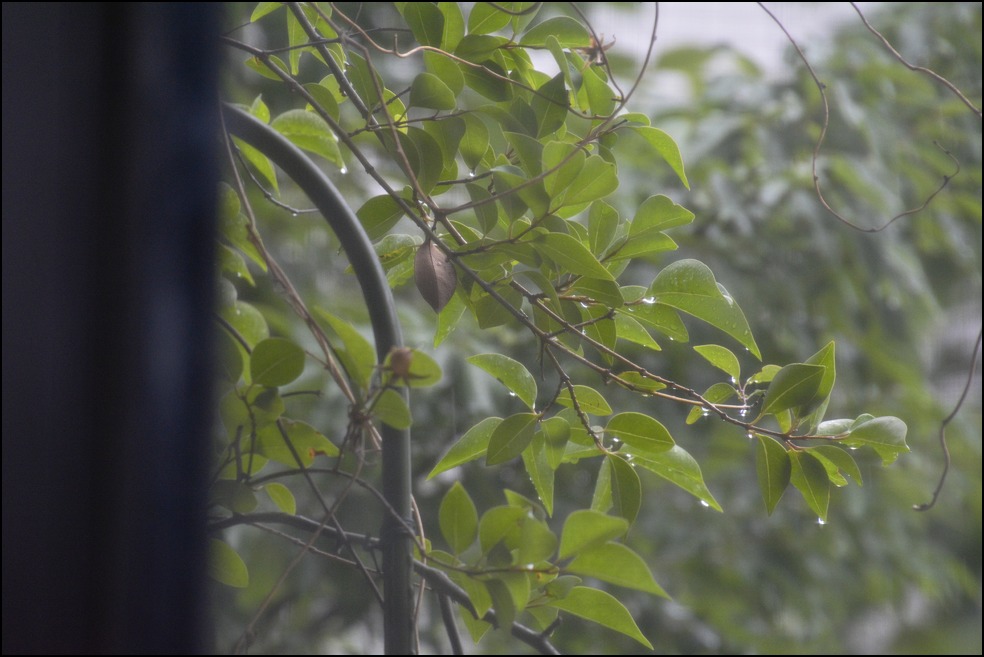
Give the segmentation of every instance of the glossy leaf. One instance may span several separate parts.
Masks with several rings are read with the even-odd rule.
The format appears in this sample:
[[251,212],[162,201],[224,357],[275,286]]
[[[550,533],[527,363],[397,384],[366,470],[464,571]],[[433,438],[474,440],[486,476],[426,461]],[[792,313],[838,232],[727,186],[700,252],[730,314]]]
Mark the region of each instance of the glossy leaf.
[[327,123],[319,116],[313,112],[302,110],[290,110],[280,115],[273,120],[271,126],[287,138],[298,147],[321,156],[340,167],[344,164],[336,139]]
[[[701,396],[708,402],[712,404],[718,404],[727,401],[736,395],[736,391],[733,386],[723,382],[712,384]],[[692,424],[704,417],[710,416],[711,410],[702,406],[693,406],[688,414],[686,421],[687,424]]]
[[567,567],[565,571],[579,575],[589,577],[620,586],[668,598],[668,594],[659,586],[645,562],[639,555],[622,543],[608,542],[581,552]]
[[827,408],[836,377],[835,370],[835,343],[831,341],[815,354],[805,361],[806,364],[819,365],[825,368],[824,374],[817,391],[815,400],[805,408],[800,410],[800,415],[805,415],[808,426],[808,430],[812,430],[819,425],[822,420]]
[[642,467],[662,477],[696,497],[709,507],[719,511],[723,510],[706,486],[699,466],[690,454],[678,445],[674,445],[671,449],[661,453],[655,454],[636,455],[633,461],[638,467]]
[[561,537],[558,558],[563,560],[577,555],[592,548],[624,535],[628,531],[630,523],[623,518],[607,515],[596,511],[586,510],[579,510],[571,513],[565,521]]
[[906,424],[898,418],[889,416],[869,419],[859,418],[852,428],[849,436],[841,442],[846,445],[855,447],[868,446],[873,448],[882,459],[883,465],[887,465],[895,461],[899,454],[910,451],[905,442],[907,430]]
[[536,382],[525,366],[510,357],[494,353],[474,355],[465,360],[485,371],[494,377],[532,410],[535,404],[537,392]]
[[[606,416],[612,413],[611,407],[602,395],[594,389],[587,386],[579,385],[574,385],[574,394],[581,412],[601,416]],[[562,406],[573,408],[570,389],[565,387],[555,401]]]
[[790,482],[800,491],[811,510],[816,514],[821,522],[826,522],[830,495],[830,484],[825,467],[818,460],[800,452],[789,452],[791,464]]
[[691,189],[685,173],[683,161],[678,146],[668,134],[658,128],[638,126],[630,126],[630,130],[641,136],[653,149],[672,169],[686,188]]
[[594,622],[632,638],[650,650],[654,649],[652,645],[641,632],[628,611],[616,598],[601,590],[584,587],[574,587],[565,598],[552,602],[551,605],[574,615]]
[[824,378],[825,370],[823,366],[794,363],[784,367],[775,375],[766,392],[762,408],[762,414],[775,414],[807,404],[817,398],[819,388]]
[[564,197],[564,205],[574,205],[591,202],[606,197],[617,189],[619,182],[615,166],[597,155],[587,157],[577,177]]
[[612,417],[605,428],[605,432],[616,436],[625,443],[634,448],[634,452],[642,454],[660,453],[671,449],[675,443],[669,432],[660,422],[649,416],[638,412],[623,412]]
[[511,549],[517,546],[519,542],[522,524],[529,518],[527,509],[514,506],[498,506],[490,509],[483,514],[479,522],[479,536],[482,552],[488,554],[499,542],[504,542],[507,549]]
[[743,313],[734,300],[722,293],[709,268],[701,262],[694,260],[682,260],[667,266],[656,277],[649,289],[649,293],[659,303],[667,305],[692,315],[706,322],[728,334],[744,346],[757,358],[762,358],[759,349],[755,342]]
[[551,463],[551,456],[552,446],[548,444],[545,434],[547,432],[536,432],[530,444],[522,453],[524,466],[537,494],[547,514],[552,516],[554,505],[554,478],[556,466]]
[[692,222],[695,215],[690,211],[674,202],[668,197],[664,195],[656,195],[648,198],[640,205],[630,225],[630,235],[636,235],[652,231],[661,231],[688,224]]
[[250,360],[250,373],[253,382],[268,387],[277,387],[288,384],[300,376],[304,368],[305,355],[303,350],[292,341],[281,338],[269,338],[260,342],[254,347]]
[[477,538],[478,518],[477,510],[472,500],[460,482],[455,482],[443,498],[439,510],[439,523],[443,537],[455,554],[459,554],[468,548]]
[[500,423],[491,434],[487,450],[486,465],[494,465],[506,462],[520,455],[529,444],[532,439],[535,429],[538,415],[534,413],[518,413],[507,418]]
[[468,18],[467,26],[469,34],[488,34],[501,29],[508,25],[511,17],[509,14],[499,9],[492,3],[479,2],[474,4]]
[[[860,469],[851,454],[838,446],[830,445],[822,445],[806,450],[807,453],[821,461],[825,466],[832,484],[835,480],[835,476],[840,476],[839,472],[851,477],[859,486],[863,485]],[[845,481],[837,485],[846,485]]]
[[592,278],[607,280],[615,280],[612,275],[591,253],[581,242],[569,235],[558,233],[548,233],[538,237],[534,242],[538,251],[553,262],[563,271]]
[[661,349],[659,345],[652,337],[646,328],[639,322],[629,315],[621,313],[616,313],[614,318],[616,327],[616,332],[619,339],[623,339],[659,352]]
[[491,436],[497,427],[504,421],[497,417],[490,417],[483,420],[468,430],[459,439],[446,453],[426,477],[430,479],[441,473],[468,462],[479,458],[486,453]]
[[225,542],[215,539],[209,539],[209,565],[208,572],[210,577],[223,584],[238,588],[245,588],[249,583],[248,569],[245,563],[236,551]]
[[606,460],[611,470],[611,476],[610,481],[613,510],[617,515],[626,519],[631,525],[635,520],[641,507],[642,491],[639,476],[625,458],[615,454],[606,456]]
[[768,514],[771,514],[787,488],[790,480],[791,467],[790,458],[785,448],[776,440],[769,436],[758,435],[756,447],[756,467],[760,489]]
[[706,345],[695,346],[694,350],[702,356],[710,363],[727,374],[732,377],[732,381],[736,383],[740,378],[740,365],[736,356],[729,350],[718,345],[710,344]]

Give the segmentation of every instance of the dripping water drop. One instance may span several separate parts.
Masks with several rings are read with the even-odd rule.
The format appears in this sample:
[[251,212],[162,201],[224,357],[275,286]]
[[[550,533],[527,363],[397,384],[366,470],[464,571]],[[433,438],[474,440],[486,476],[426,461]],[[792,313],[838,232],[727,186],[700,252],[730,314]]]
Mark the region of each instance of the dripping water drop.
[[709,503],[704,500],[700,500],[700,503],[702,507],[708,508],[710,507]]
[[346,166],[342,166],[339,171],[340,174],[342,175],[346,175],[348,172],[348,170]]
[[822,518],[818,517],[817,522],[818,525],[822,526],[826,524],[826,521]]

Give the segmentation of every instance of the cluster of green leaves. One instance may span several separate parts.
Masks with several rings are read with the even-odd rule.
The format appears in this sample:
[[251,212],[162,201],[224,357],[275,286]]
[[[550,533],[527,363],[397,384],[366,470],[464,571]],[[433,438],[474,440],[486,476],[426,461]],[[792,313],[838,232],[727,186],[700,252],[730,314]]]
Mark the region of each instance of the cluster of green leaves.
[[[479,515],[464,488],[452,486],[440,508],[441,530],[451,552],[431,549],[420,557],[445,572],[469,594],[476,617],[462,614],[476,638],[484,632],[481,616],[491,607],[506,626],[522,612],[546,629],[560,610],[586,617],[648,645],[622,604],[601,591],[579,585],[579,575],[662,595],[641,559],[621,541],[638,516],[644,497],[638,469],[654,473],[720,511],[696,461],[649,411],[657,400],[690,408],[688,422],[717,417],[755,440],[760,488],[770,514],[790,482],[820,519],[826,521],[830,490],[861,474],[848,449],[871,445],[887,464],[906,449],[904,423],[893,416],[822,422],[836,380],[832,342],[803,363],[760,366],[742,381],[740,361],[763,356],[742,310],[706,265],[695,259],[666,260],[677,244],[666,231],[691,224],[695,215],[663,194],[650,195],[628,211],[612,198],[622,178],[621,150],[643,148],[685,187],[690,185],[675,141],[643,114],[626,111],[630,90],[619,87],[599,40],[583,23],[565,16],[542,17],[540,3],[477,3],[465,17],[458,3],[398,3],[385,28],[366,29],[331,5],[259,3],[250,20],[269,22],[286,16],[286,48],[272,52],[229,40],[251,56],[245,64],[262,76],[282,82],[305,102],[274,117],[259,96],[247,110],[338,171],[361,167],[378,187],[357,211],[394,288],[412,281],[437,314],[434,345],[442,344],[467,317],[483,330],[506,325],[528,331],[540,355],[541,385],[525,365],[499,352],[474,355],[467,361],[500,381],[526,408],[507,417],[486,417],[461,436],[430,473],[431,477],[474,460],[496,467],[520,458],[539,502],[508,491],[506,504]],[[224,310],[227,393],[221,405],[224,428],[215,500],[235,513],[250,511],[259,487],[287,514],[297,511],[290,489],[255,476],[268,460],[292,468],[308,468],[316,456],[338,457],[340,448],[311,426],[286,417],[281,388],[301,378],[307,357],[298,340],[269,336],[273,318],[237,298],[230,285]],[[349,320],[317,309],[313,331],[328,344],[321,364],[339,361],[349,404],[347,435],[371,430],[373,418],[399,428],[411,425],[411,412],[393,386],[434,384],[442,376],[433,359],[414,351],[409,372],[375,359],[374,351]],[[662,351],[661,341],[687,343],[691,335],[684,316],[695,319],[748,356],[718,344],[696,345],[695,354],[728,377],[700,393],[639,364]],[[226,188],[221,269],[234,283],[254,283],[247,260],[266,273],[269,262],[235,192]],[[569,514],[558,539],[551,529],[556,471],[565,463],[586,467],[598,461],[591,507]],[[259,150],[236,142],[254,177],[275,197],[281,192],[274,167]],[[646,285],[634,284],[633,262],[658,269]],[[599,390],[599,380],[634,395],[631,405]],[[549,52],[552,72],[537,70],[531,51]],[[390,30],[412,34],[412,42],[377,38]]]

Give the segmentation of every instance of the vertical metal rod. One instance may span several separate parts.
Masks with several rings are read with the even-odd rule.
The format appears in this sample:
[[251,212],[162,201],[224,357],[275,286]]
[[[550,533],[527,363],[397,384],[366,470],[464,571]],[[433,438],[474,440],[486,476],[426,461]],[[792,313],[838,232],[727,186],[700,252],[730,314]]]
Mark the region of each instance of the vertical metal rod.
[[[273,129],[240,109],[226,105],[224,109],[226,127],[234,134],[259,149],[297,183],[327,220],[342,244],[362,288],[370,316],[379,362],[383,362],[392,347],[402,347],[402,336],[390,287],[370,241],[359,221],[342,196],[321,170],[295,146]],[[386,654],[413,654],[413,603],[410,579],[412,564],[412,541],[403,524],[389,512],[384,512],[382,529],[384,594],[384,641]],[[383,425],[382,486],[384,496],[391,508],[410,525],[411,519],[410,439],[408,430],[399,430]]]

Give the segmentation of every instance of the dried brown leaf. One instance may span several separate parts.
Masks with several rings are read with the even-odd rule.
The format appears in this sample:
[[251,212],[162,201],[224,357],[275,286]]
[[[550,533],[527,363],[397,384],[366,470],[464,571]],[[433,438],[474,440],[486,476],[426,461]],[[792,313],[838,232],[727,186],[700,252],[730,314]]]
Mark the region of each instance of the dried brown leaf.
[[419,247],[415,259],[415,281],[417,288],[423,297],[436,312],[440,312],[449,301],[454,293],[457,281],[457,276],[454,266],[436,244],[429,240]]

